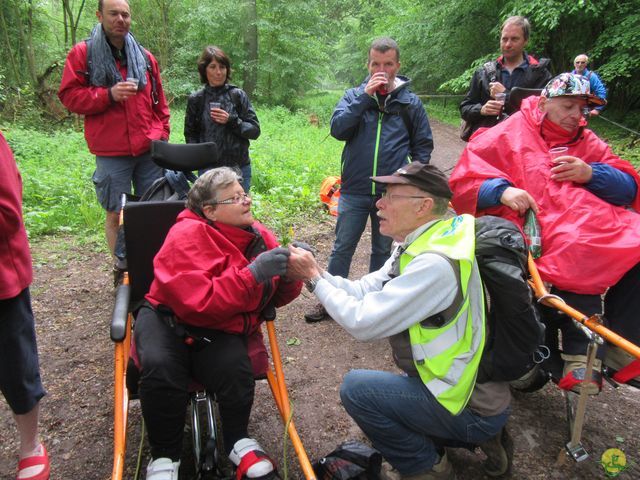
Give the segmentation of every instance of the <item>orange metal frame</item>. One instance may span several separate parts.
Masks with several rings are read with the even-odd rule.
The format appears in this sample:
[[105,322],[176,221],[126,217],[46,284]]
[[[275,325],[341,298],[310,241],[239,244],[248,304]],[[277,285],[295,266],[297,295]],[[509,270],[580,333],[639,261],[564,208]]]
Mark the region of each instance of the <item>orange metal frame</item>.
[[[126,432],[128,416],[128,393],[126,385],[126,372],[131,342],[131,314],[127,319],[127,332],[124,341],[115,343],[115,377],[114,400],[114,446],[112,480],[122,480],[124,469],[126,446]],[[273,369],[267,370],[267,379],[278,410],[285,425],[306,480],[315,480],[315,474],[291,417],[291,409],[282,366],[281,358],[273,321],[267,321],[267,328],[272,357]],[[128,277],[125,273],[124,282],[128,283]]]
[[546,305],[561,311],[602,337],[609,342],[621,348],[635,357],[640,359],[640,347],[625,339],[601,324],[595,316],[589,317],[569,306],[561,300],[550,295],[541,279],[533,258],[529,253],[528,264],[529,273],[531,277],[530,284],[534,290],[536,296],[540,301]]
[[[132,318],[130,314],[127,317],[126,333],[124,340],[115,344],[114,361],[115,376],[114,383],[114,446],[113,459],[112,480],[122,480],[123,476],[126,450],[126,431],[128,419],[128,406],[129,400],[128,390],[126,386],[126,372],[131,343],[131,330]],[[123,280],[123,284],[129,284],[128,276],[125,271]]]

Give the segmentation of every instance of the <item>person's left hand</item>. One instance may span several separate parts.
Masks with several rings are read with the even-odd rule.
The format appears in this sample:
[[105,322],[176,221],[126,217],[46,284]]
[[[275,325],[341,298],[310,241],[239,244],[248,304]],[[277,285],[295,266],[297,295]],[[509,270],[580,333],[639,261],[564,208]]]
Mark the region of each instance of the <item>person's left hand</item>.
[[590,109],[589,115],[592,116],[598,116],[600,113],[600,111],[596,109],[592,109],[591,111]]
[[221,124],[226,124],[229,120],[229,113],[224,110],[220,108],[215,108],[210,110],[210,118],[215,122]]
[[592,167],[587,163],[577,157],[566,155],[552,160],[554,166],[551,169],[551,179],[558,182],[571,181],[582,184],[589,182],[592,177]]
[[289,247],[290,255],[288,259],[286,277],[290,280],[307,280],[321,275],[321,271],[312,253],[308,250],[290,245]]

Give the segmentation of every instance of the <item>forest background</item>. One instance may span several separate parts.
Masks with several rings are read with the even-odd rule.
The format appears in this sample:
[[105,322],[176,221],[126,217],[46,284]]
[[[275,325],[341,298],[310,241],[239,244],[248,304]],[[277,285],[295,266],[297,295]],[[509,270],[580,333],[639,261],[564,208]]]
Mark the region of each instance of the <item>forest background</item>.
[[[133,34],[158,59],[172,114],[172,142],[183,143],[182,128],[185,99],[200,86],[195,63],[205,45],[215,44],[223,48],[232,60],[233,82],[248,92],[257,108],[264,134],[251,146],[255,169],[252,191],[257,217],[269,220],[282,236],[289,236],[293,221],[318,211],[317,186],[325,174],[338,174],[341,144],[328,136],[328,122],[333,108],[345,88],[361,83],[366,74],[366,50],[372,38],[384,35],[397,39],[401,49],[402,72],[412,79],[412,91],[424,94],[429,115],[458,125],[457,105],[461,97],[447,97],[466,92],[472,72],[485,61],[498,57],[500,25],[510,14],[527,15],[533,26],[527,52],[552,59],[553,74],[571,69],[574,56],[586,52],[591,60],[590,68],[596,70],[608,87],[610,103],[604,115],[637,131],[640,127],[640,0],[584,0],[436,0],[383,2],[378,0],[130,0]],[[96,20],[97,0],[1,0],[0,5],[0,126],[15,152],[25,181],[25,217],[30,236],[67,231],[89,236],[101,232],[102,214],[95,200],[90,179],[94,164],[82,137],[82,122],[59,103],[56,95],[67,52],[71,46],[87,37]],[[594,129],[613,143],[615,152],[639,165],[638,137],[595,120]]]

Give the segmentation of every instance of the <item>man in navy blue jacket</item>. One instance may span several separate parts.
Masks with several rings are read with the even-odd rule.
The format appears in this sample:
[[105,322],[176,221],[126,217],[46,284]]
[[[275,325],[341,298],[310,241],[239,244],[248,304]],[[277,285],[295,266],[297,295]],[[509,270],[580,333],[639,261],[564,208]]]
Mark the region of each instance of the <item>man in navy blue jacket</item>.
[[[380,234],[376,203],[381,194],[381,186],[374,183],[369,177],[390,175],[403,165],[412,161],[429,162],[433,148],[433,140],[427,115],[420,99],[408,89],[410,81],[407,77],[397,75],[400,68],[400,56],[398,44],[391,38],[383,37],[373,41],[369,49],[367,66],[369,75],[360,86],[348,90],[338,104],[331,118],[331,136],[345,142],[341,163],[341,177],[342,181],[336,228],[336,237],[328,265],[328,273],[347,278],[353,254],[367,223],[367,219],[371,218],[371,243],[370,272],[379,270],[389,256],[392,240]],[[320,321],[328,316],[320,303],[304,316],[308,322]]]

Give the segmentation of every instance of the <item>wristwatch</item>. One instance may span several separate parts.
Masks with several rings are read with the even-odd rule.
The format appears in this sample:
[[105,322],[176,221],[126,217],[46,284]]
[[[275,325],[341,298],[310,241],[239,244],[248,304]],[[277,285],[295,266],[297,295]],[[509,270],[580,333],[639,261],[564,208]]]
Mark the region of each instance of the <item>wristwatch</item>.
[[313,293],[317,285],[317,284],[322,277],[318,275],[304,282],[307,289],[310,293]]

